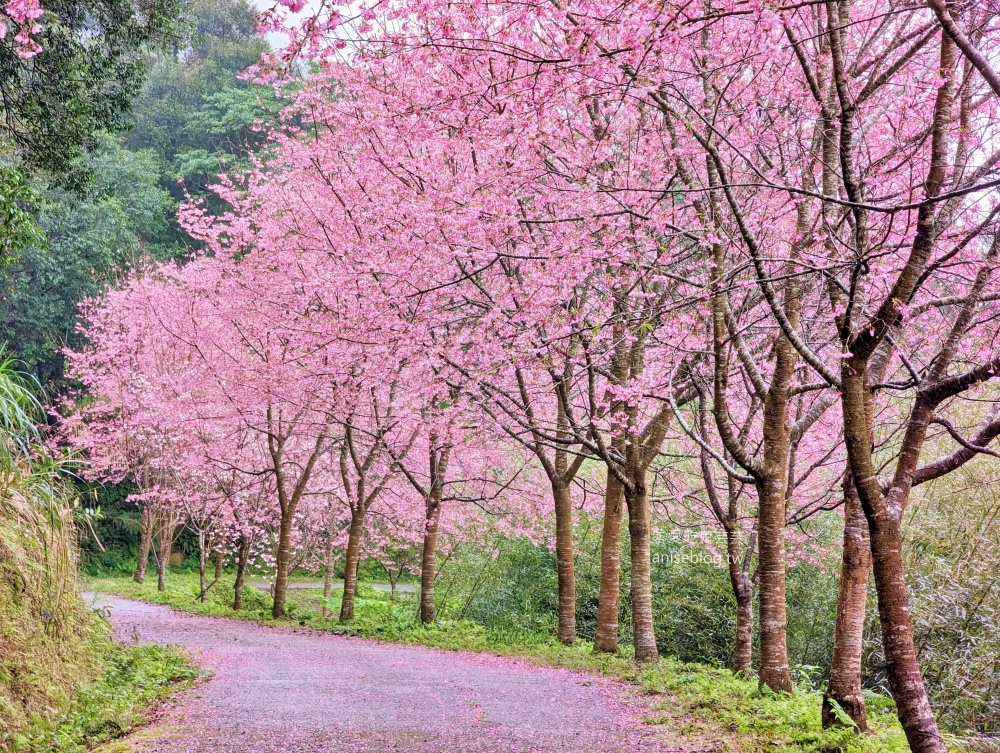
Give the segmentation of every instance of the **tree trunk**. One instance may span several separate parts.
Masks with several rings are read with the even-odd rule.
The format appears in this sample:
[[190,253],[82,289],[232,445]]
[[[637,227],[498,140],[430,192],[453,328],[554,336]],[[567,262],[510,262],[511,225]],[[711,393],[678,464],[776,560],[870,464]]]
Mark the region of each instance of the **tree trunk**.
[[752,676],[753,615],[753,592],[752,588],[742,588],[736,593],[737,607],[737,618],[733,670],[736,674],[746,677]]
[[133,579],[138,584],[143,584],[152,545],[153,529],[152,512],[148,502],[142,506],[140,522],[140,532],[137,561]]
[[[868,732],[862,682],[863,633],[866,614],[867,596],[871,570],[871,545],[868,525],[853,477],[848,466],[844,481],[844,532],[840,581],[828,686],[822,702],[822,722],[824,727],[837,726],[840,722],[833,709],[833,702],[837,703],[854,722],[860,732]],[[892,350],[886,342],[876,350],[868,366],[865,396],[865,413],[871,448],[874,438],[871,428],[874,421],[875,405],[870,385],[884,380]]]
[[568,485],[558,484],[553,486],[556,521],[556,553],[558,576],[558,620],[557,637],[560,642],[566,645],[572,645],[576,637],[576,601],[573,526],[573,515],[570,490]]
[[276,562],[276,572],[274,588],[272,611],[272,617],[277,620],[286,616],[286,602],[288,583],[290,573],[289,569],[291,546],[291,538],[294,510],[290,508],[282,511],[279,527],[279,535]]
[[[851,467],[869,529],[873,570],[888,680],[900,722],[913,753],[946,753],[947,749],[939,733],[921,675],[914,644],[902,558],[902,500],[883,497],[871,456],[870,435],[865,408],[865,368],[852,359],[844,362],[841,371],[845,442]],[[902,464],[907,454],[919,453],[919,444],[905,435],[898,463]],[[911,426],[916,421],[919,406],[915,404],[911,417]]]
[[742,568],[739,550],[739,543],[736,531],[727,529],[727,555],[729,575],[737,606],[735,642],[733,660],[733,672],[748,677],[752,672],[753,616],[753,584]]
[[204,603],[207,590],[207,581],[206,577],[207,563],[207,556],[205,538],[205,534],[203,530],[199,530],[197,535],[198,549],[199,587],[199,600]]
[[621,530],[622,512],[624,497],[622,486],[610,469],[607,475],[601,549],[601,568],[597,626],[594,647],[594,652],[617,653],[619,646],[619,617]]
[[784,474],[770,475],[759,486],[760,548],[757,557],[757,568],[760,599],[760,686],[765,685],[775,692],[792,693],[792,675],[788,660],[787,618],[785,603],[785,493]]
[[242,609],[246,570],[249,560],[250,544],[249,539],[245,537],[241,537],[240,547],[238,552],[236,580],[234,586],[234,594],[233,611],[239,611]]
[[329,616],[330,612],[327,606],[327,602],[331,597],[334,572],[334,537],[332,527],[327,532],[324,553],[324,568],[323,591],[324,604],[321,611],[323,617]]
[[652,605],[651,563],[650,546],[650,514],[645,479],[634,479],[635,486],[634,491],[625,495],[629,516],[630,551],[631,555],[631,588],[630,592],[632,612],[633,640],[636,661],[645,662],[656,662],[659,657],[655,636]]
[[215,552],[215,564],[214,581],[217,582],[221,579],[224,567],[224,555],[222,549],[217,549]]
[[784,542],[784,533],[786,518],[784,473],[769,474],[759,486],[759,539],[758,569],[760,624],[760,661],[759,684],[777,692],[791,692],[793,688],[787,649],[786,580],[786,556]]
[[345,623],[354,619],[354,610],[358,581],[359,552],[364,521],[364,512],[353,510],[352,515],[345,558],[345,565],[343,595],[339,618],[340,622]]
[[[786,571],[785,529],[787,521],[787,492],[789,461],[791,447],[788,402],[790,382],[796,361],[795,351],[787,339],[781,335],[775,345],[776,355],[774,373],[764,403],[762,432],[763,440],[762,465],[756,486],[758,494],[758,572],[760,615],[760,661],[759,684],[777,692],[791,692],[793,688],[787,648]],[[794,292],[789,289],[785,308],[791,307]],[[797,323],[797,317],[791,316],[792,321]]]
[[947,749],[939,733],[922,678],[913,639],[907,591],[903,575],[901,521],[886,517],[869,521],[872,544],[872,558],[889,683],[900,720],[912,751],[916,753],[944,753]]
[[844,483],[844,514],[845,522],[839,592],[828,686],[823,698],[822,719],[824,727],[835,726],[841,723],[833,708],[834,701],[852,719],[861,732],[867,732],[866,711],[861,680],[862,672],[862,646],[871,559],[868,525],[852,480],[849,473]]
[[159,528],[157,547],[157,570],[158,580],[157,589],[159,593],[165,591],[165,580],[167,569],[172,547],[174,526],[169,520],[163,520]]
[[324,599],[328,599],[331,597],[335,563],[334,558],[335,552],[333,531],[328,531],[327,539],[325,544],[324,561],[324,571],[323,594]]
[[[441,511],[441,504],[433,490],[426,501],[426,516],[421,559],[420,610],[419,618],[422,624],[434,623],[436,617],[434,587],[436,575],[436,558],[437,542]],[[395,595],[395,585],[390,578],[393,600]]]

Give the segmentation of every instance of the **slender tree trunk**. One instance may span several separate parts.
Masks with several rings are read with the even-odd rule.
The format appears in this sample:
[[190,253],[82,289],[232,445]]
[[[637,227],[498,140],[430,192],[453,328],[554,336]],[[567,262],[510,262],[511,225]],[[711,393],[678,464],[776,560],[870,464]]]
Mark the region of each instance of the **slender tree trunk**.
[[607,474],[601,548],[601,568],[597,626],[594,647],[594,652],[617,653],[619,646],[619,618],[621,531],[622,513],[624,498],[622,486],[610,469]]
[[343,596],[339,618],[340,622],[345,623],[354,619],[354,610],[358,581],[358,572],[360,545],[364,522],[364,511],[353,510],[349,532],[348,544],[346,549]]
[[862,685],[862,646],[871,559],[868,526],[852,480],[849,473],[844,483],[844,514],[845,522],[839,592],[834,631],[834,638],[828,686],[823,698],[822,719],[824,727],[839,725],[840,721],[832,708],[835,701],[863,733],[868,731]]
[[288,583],[290,573],[289,568],[291,548],[291,538],[294,510],[290,507],[282,512],[279,528],[279,533],[276,562],[276,572],[274,588],[272,611],[272,617],[277,620],[286,616],[286,603]]
[[902,534],[900,522],[887,517],[870,522],[872,543],[872,558],[889,682],[899,717],[912,750],[916,753],[944,753],[947,749],[939,733],[922,678],[913,639],[907,591],[903,575],[902,548]]
[[[868,525],[853,477],[848,466],[844,481],[844,532],[840,581],[828,686],[822,702],[822,722],[824,727],[836,726],[841,722],[833,710],[833,702],[837,703],[855,723],[859,732],[868,732],[862,682],[863,635],[866,613],[866,607],[871,568],[871,545]],[[883,381],[892,351],[886,342],[875,351],[868,367],[866,386]],[[871,447],[874,437],[871,429],[874,420],[875,404],[871,389],[865,389],[865,413]]]
[[245,577],[247,566],[249,561],[250,543],[248,537],[241,537],[237,560],[237,567],[236,578],[234,586],[234,594],[233,611],[239,611],[242,609],[245,584]]
[[553,485],[553,491],[556,519],[556,552],[558,576],[558,620],[557,637],[560,642],[566,645],[572,645],[576,637],[576,601],[573,526],[573,515],[570,490],[569,486],[561,483]]
[[[436,617],[435,598],[436,560],[437,542],[441,511],[440,495],[432,489],[426,501],[426,514],[421,561],[420,610],[420,621],[424,624],[434,623]],[[395,585],[390,578],[393,598],[395,594]]]
[[752,671],[753,617],[753,583],[743,570],[739,554],[739,542],[735,530],[727,530],[727,555],[729,576],[737,605],[735,642],[733,660],[733,671],[738,674],[749,675]]
[[631,556],[631,598],[633,633],[633,640],[636,661],[656,662],[659,657],[653,621],[650,542],[650,513],[647,492],[644,478],[634,479],[635,489],[631,493],[626,492],[625,496],[629,517],[630,550]]
[[203,530],[199,530],[197,535],[198,549],[199,573],[199,582],[200,586],[199,593],[199,600],[204,603],[207,589],[207,581],[206,577],[207,565],[207,554],[206,549],[205,534]]
[[329,531],[327,537],[325,544],[324,559],[324,570],[323,593],[324,600],[331,597],[334,572],[335,559],[334,537],[332,531]]
[[224,568],[224,555],[222,549],[217,549],[215,552],[215,561],[214,582],[218,582],[222,576]]
[[[776,354],[774,374],[764,403],[762,432],[764,441],[761,472],[757,483],[759,532],[758,571],[760,613],[760,685],[777,692],[791,692],[793,688],[787,648],[786,575],[787,566],[785,539],[788,472],[791,446],[788,404],[790,381],[797,358],[794,349],[785,337],[780,336],[775,346]],[[794,301],[787,300],[786,309],[793,308],[791,319],[795,324]],[[786,294],[791,299],[795,292],[786,287]]]
[[165,591],[165,582],[166,574],[172,547],[173,539],[174,526],[167,518],[167,514],[164,514],[163,519],[159,528],[157,547],[157,573],[158,579],[157,590],[161,592]]
[[334,560],[335,554],[333,530],[331,525],[330,530],[327,531],[324,553],[324,568],[323,591],[324,604],[322,608],[322,616],[327,617],[330,613],[325,602],[331,598],[335,562]]
[[134,583],[143,584],[151,549],[153,534],[153,527],[152,512],[148,502],[141,509],[138,553],[135,571],[133,577]]
[[733,671],[742,676],[752,676],[753,615],[753,587],[744,587],[736,594],[737,606],[737,617]]

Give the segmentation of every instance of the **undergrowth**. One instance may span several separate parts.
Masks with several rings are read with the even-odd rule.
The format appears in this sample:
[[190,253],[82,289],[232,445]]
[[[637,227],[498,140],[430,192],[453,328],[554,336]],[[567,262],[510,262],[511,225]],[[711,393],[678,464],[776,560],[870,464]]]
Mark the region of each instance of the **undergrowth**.
[[14,735],[7,745],[11,753],[82,753],[95,745],[121,737],[147,721],[153,708],[179,689],[195,680],[198,673],[186,657],[174,648],[155,645],[127,647],[108,643],[101,656],[103,671],[91,680],[77,686],[66,707],[54,713],[33,715],[26,729]]
[[270,616],[271,596],[247,586],[242,612],[232,611],[233,581],[226,576],[210,591],[204,603],[198,601],[197,577],[172,573],[166,592],[157,592],[153,581],[140,585],[123,578],[96,580],[89,585],[96,590],[166,605],[195,614],[361,636],[372,639],[464,651],[485,652],[525,659],[540,664],[613,677],[639,687],[651,709],[647,720],[693,738],[712,740],[735,753],[766,751],[770,753],[902,753],[909,750],[895,715],[892,700],[873,695],[867,699],[873,735],[858,737],[851,729],[823,730],[820,721],[820,693],[804,682],[792,695],[758,690],[756,679],[740,678],[727,670],[665,658],[654,667],[637,664],[626,656],[596,655],[584,640],[569,648],[558,643],[550,634],[496,630],[468,620],[441,620],[430,626],[421,626],[416,618],[417,603],[413,594],[400,594],[393,603],[386,594],[361,585],[355,607],[356,619],[346,626],[335,619],[340,605],[339,592],[326,601],[319,590],[290,590],[288,597],[288,619],[274,620]]

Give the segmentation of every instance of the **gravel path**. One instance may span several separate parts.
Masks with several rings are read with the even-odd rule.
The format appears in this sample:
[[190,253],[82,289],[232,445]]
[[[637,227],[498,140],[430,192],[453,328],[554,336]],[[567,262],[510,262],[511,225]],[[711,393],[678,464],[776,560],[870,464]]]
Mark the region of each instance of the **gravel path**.
[[545,752],[664,753],[682,749],[668,746],[664,732],[642,722],[646,707],[621,684],[569,671],[536,667],[514,659],[405,646],[194,616],[164,607],[99,595],[97,605],[107,607],[120,640],[179,644],[191,650],[214,677],[181,696],[150,729],[143,731],[130,743],[133,750],[149,753],[389,753],[537,753]]

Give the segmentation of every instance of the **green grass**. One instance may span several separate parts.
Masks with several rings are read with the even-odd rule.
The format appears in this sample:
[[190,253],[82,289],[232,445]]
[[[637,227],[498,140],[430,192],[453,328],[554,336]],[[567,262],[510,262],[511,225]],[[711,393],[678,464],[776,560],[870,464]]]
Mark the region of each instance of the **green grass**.
[[96,590],[162,604],[196,614],[356,635],[393,642],[518,657],[535,663],[613,677],[638,687],[651,709],[647,719],[690,739],[714,741],[733,753],[764,751],[771,753],[904,753],[908,748],[889,699],[873,695],[867,700],[873,735],[858,737],[849,730],[822,730],[820,722],[820,693],[805,685],[790,695],[759,691],[755,680],[738,677],[728,670],[664,659],[654,667],[637,664],[627,656],[596,655],[585,641],[566,648],[548,634],[487,630],[482,624],[461,620],[444,620],[425,628],[416,619],[416,601],[413,595],[399,594],[395,603],[389,603],[388,595],[362,584],[356,604],[356,619],[349,625],[338,624],[339,593],[325,603],[319,591],[295,590],[288,592],[288,619],[274,621],[270,616],[271,596],[247,587],[243,612],[232,611],[233,582],[228,575],[210,591],[205,603],[197,601],[197,578],[186,574],[171,574],[166,592],[157,593],[154,582],[138,585],[125,578],[94,580],[88,586]]
[[14,735],[7,745],[11,753],[81,753],[97,745],[120,737],[146,722],[155,707],[179,689],[194,682],[198,675],[188,658],[174,648],[152,645],[128,647],[109,643],[103,654],[104,670],[92,680],[78,685],[66,707],[46,714],[33,714],[26,729]]

